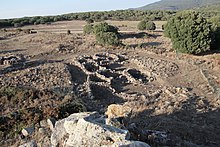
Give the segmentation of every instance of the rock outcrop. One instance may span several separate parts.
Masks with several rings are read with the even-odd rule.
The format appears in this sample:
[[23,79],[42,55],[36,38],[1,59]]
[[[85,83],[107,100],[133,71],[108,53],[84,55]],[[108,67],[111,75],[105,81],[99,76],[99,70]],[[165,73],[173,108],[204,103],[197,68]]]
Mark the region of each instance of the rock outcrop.
[[51,138],[51,143],[53,147],[59,146],[63,146],[67,147],[74,146],[81,147],[88,146],[92,147],[109,146],[118,146],[139,147],[149,147],[149,145],[143,142],[130,141],[129,138],[130,138],[130,134],[128,130],[119,129],[109,125],[106,125],[105,120],[105,118],[96,112],[86,112],[84,113],[77,113],[73,114],[68,117],[57,122],[56,122],[54,130],[52,133]]

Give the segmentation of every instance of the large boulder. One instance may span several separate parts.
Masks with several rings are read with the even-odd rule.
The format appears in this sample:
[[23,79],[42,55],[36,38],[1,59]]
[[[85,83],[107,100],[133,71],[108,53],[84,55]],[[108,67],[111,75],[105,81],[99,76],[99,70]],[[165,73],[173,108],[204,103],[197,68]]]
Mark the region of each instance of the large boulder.
[[130,136],[128,130],[119,129],[112,126],[108,125],[105,124],[105,118],[96,112],[87,112],[83,113],[77,113],[73,114],[66,118],[57,122],[56,121],[55,127],[52,133],[51,138],[51,143],[53,147],[59,146],[63,146],[67,147],[72,146],[82,147],[87,146],[95,147],[106,146],[118,146],[139,147],[147,147],[149,146],[145,143],[139,142],[133,142],[128,140]]

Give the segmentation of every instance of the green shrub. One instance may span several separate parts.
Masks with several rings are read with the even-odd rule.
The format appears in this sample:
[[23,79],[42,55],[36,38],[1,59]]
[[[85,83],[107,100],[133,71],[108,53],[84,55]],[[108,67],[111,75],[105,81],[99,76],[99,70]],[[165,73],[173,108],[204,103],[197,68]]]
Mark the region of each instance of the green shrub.
[[83,33],[86,34],[92,34],[93,32],[93,25],[89,24],[87,26],[86,24],[83,28]]
[[87,24],[95,23],[94,22],[94,20],[92,19],[86,19]]
[[100,32],[96,34],[96,40],[98,44],[103,45],[110,45],[117,46],[121,44],[121,43],[117,34],[113,32]]
[[146,30],[146,21],[144,20],[139,22],[137,27],[138,29],[139,30],[144,31],[142,30]]
[[216,27],[220,27],[220,16],[215,16],[211,18],[210,19],[209,21],[214,24],[218,26]]
[[146,30],[155,30],[156,28],[156,26],[154,22],[150,21],[146,22]]
[[220,49],[220,42],[219,44],[220,40],[220,16],[215,16],[213,17],[209,20],[213,25],[212,30],[213,33],[212,34],[213,39],[212,37],[212,43],[211,47],[214,49]]
[[175,16],[170,19],[165,26],[165,32],[164,32],[166,36],[171,38],[173,44],[173,48],[180,52],[193,54],[197,54],[210,50],[211,40],[211,27],[210,23],[208,23],[206,19],[201,16],[198,12],[192,11],[185,11],[179,13]]
[[119,37],[118,28],[114,26],[107,24],[109,23],[103,22],[105,23],[100,23],[94,26],[94,33],[96,36],[96,40],[98,44],[103,45],[108,45],[117,46],[121,44],[120,39],[119,41]]
[[97,43],[101,45],[108,45],[117,46],[121,44],[120,39],[119,41],[119,37],[118,28],[110,25],[108,23],[104,22],[105,23],[101,23],[97,24],[94,26],[90,24],[84,26],[83,30],[85,34],[90,34],[94,33],[96,38]]
[[214,24],[212,28],[212,39],[211,48],[216,49],[220,49],[220,42],[219,44],[220,40],[220,26],[218,26]]
[[99,34],[101,32],[113,32],[117,34],[118,34],[118,28],[114,26],[107,24],[109,23],[103,22],[105,23],[100,23],[94,26],[94,34]]

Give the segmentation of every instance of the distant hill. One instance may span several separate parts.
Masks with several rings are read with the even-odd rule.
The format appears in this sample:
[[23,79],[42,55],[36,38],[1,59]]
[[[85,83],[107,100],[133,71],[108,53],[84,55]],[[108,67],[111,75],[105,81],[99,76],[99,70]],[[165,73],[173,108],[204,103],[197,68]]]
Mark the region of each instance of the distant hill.
[[219,4],[211,5],[201,7],[196,9],[197,10],[205,12],[220,12],[220,2]]
[[157,2],[141,7],[137,8],[137,10],[183,10],[188,9],[197,8],[209,5],[217,4],[218,2],[220,5],[220,0],[162,0],[158,2]]

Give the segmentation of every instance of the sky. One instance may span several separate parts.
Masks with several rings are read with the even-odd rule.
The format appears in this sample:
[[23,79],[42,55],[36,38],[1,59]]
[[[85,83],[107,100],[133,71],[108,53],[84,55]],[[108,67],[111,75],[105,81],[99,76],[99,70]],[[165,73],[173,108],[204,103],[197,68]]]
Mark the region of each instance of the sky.
[[0,3],[0,19],[11,18],[23,17],[28,16],[34,16],[43,15],[41,16],[50,15],[64,14],[68,13],[77,12],[100,11],[116,10],[123,9],[134,8],[146,5],[160,0],[61,0],[9,0],[1,0]]

